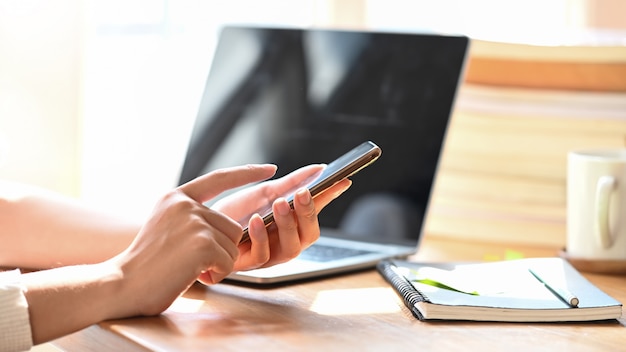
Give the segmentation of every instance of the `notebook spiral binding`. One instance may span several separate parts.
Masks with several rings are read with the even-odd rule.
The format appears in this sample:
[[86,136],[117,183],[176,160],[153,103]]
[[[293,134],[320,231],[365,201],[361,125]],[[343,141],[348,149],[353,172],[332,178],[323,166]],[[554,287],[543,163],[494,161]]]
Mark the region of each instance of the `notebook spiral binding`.
[[406,306],[417,319],[421,320],[425,319],[415,306],[419,302],[428,301],[428,297],[424,294],[420,292],[403,276],[394,270],[395,265],[389,261],[383,260],[377,264],[377,269],[382,275],[401,295]]

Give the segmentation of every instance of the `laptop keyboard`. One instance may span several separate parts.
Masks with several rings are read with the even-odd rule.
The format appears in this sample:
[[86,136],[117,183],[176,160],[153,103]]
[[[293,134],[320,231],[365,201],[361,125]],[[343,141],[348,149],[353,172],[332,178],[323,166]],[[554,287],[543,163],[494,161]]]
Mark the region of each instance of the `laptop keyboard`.
[[305,250],[299,255],[298,259],[320,262],[326,262],[328,261],[342,259],[355,256],[371,253],[370,251],[348,248],[331,246],[319,244],[314,244]]

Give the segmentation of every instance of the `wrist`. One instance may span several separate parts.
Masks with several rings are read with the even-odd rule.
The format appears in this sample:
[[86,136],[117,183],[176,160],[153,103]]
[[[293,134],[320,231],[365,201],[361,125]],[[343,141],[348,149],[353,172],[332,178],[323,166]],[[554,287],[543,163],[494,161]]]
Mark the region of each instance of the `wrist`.
[[128,297],[126,286],[126,280],[122,271],[113,263],[106,261],[101,263],[89,265],[91,274],[94,281],[92,292],[87,295],[93,294],[93,298],[92,303],[95,309],[94,313],[98,318],[97,322],[114,319],[127,317],[132,315],[131,310],[133,306],[132,297]]
[[22,276],[22,283],[28,304],[32,335],[35,343],[45,342],[81,329],[104,320],[120,317],[120,303],[125,301],[118,294],[121,280],[119,272],[115,267],[106,263],[65,267],[29,273]]

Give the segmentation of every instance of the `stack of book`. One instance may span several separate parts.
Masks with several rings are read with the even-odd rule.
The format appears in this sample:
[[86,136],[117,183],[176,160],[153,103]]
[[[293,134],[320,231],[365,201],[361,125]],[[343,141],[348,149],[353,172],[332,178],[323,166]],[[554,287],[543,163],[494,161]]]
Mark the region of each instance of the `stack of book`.
[[[433,199],[425,230],[428,234],[469,239],[508,241],[520,243],[561,246],[565,243],[566,189],[567,152],[571,150],[593,148],[626,148],[626,45],[587,46],[579,45],[559,46],[495,43],[476,41],[472,48],[466,81],[461,87],[454,110],[433,195]],[[552,67],[569,68],[572,82],[566,83],[561,75],[543,73],[538,67]],[[485,62],[498,61],[497,79],[493,74],[479,69]],[[507,67],[507,71],[498,71],[499,67]],[[594,84],[591,76],[599,79]],[[511,232],[511,228],[520,230]]]

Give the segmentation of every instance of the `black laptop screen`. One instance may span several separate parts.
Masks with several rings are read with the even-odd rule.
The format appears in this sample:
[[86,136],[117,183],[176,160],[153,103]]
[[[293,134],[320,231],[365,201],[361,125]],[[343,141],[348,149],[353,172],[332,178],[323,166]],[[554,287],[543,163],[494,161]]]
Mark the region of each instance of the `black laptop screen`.
[[426,34],[307,29],[266,28],[228,26],[221,30],[180,178],[180,184],[216,168],[252,163],[270,162],[279,165],[278,177],[309,163],[327,163],[366,140],[371,140],[381,147],[383,154],[377,162],[353,177],[353,186],[321,212],[320,226],[343,230],[351,236],[374,238],[393,237],[417,239],[420,235],[451,111],[463,69],[468,43],[467,37]]

